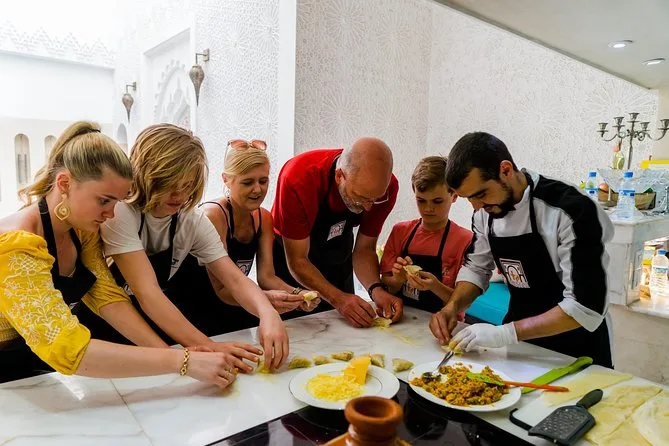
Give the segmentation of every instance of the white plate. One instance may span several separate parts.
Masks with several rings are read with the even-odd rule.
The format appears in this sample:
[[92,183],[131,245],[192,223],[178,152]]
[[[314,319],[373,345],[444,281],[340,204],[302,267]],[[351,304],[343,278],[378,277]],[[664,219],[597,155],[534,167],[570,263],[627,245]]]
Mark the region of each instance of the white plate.
[[[451,404],[433,395],[422,388],[410,384],[411,388],[420,396],[432,402],[449,408],[454,409],[472,412],[492,412],[508,408],[514,405],[521,397],[521,388],[513,387],[509,389],[509,393],[505,395],[498,401],[492,404],[487,405],[465,406],[460,406]],[[419,365],[410,371],[408,378],[409,384],[412,379],[422,376],[422,373],[434,371],[438,365],[440,361],[435,361],[428,363]],[[455,360],[448,364],[453,365],[457,363],[462,363],[466,365],[470,365],[472,372],[479,373],[483,370],[484,365],[466,361]],[[492,371],[506,381],[512,381],[508,376],[496,370],[492,369]],[[441,379],[445,382],[446,376],[442,375]]]
[[[306,369],[292,378],[289,385],[289,389],[295,398],[311,406],[327,409],[338,410],[343,410],[348,400],[336,401],[328,401],[316,398],[309,393],[306,388],[307,382],[314,377],[319,374],[339,375],[348,365],[348,363],[341,362],[320,365]],[[399,390],[399,381],[393,374],[381,368],[369,365],[366,382],[359,396],[378,396],[387,398],[391,398],[396,395]]]

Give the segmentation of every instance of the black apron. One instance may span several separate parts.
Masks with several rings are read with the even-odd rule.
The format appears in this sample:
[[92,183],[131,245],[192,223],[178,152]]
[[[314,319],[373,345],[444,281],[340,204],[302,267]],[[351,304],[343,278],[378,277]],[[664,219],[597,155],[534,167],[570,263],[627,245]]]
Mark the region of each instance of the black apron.
[[[415,225],[401,252],[401,258],[408,256],[412,259],[413,264],[420,266],[423,270],[432,274],[441,282],[443,278],[443,266],[442,256],[444,247],[449,233],[451,222],[449,220],[444,230],[436,256],[413,254],[409,251],[409,247],[421,223],[421,220]],[[442,309],[445,303],[439,296],[430,291],[420,291],[412,287],[406,281],[397,296],[402,298],[405,305],[434,313]]]
[[[217,296],[207,273],[206,267],[200,266],[196,257],[188,255],[170,282],[166,294],[173,302],[179,296],[193,296],[189,299],[182,299],[179,308],[185,317],[202,332],[208,336],[212,336],[257,326],[259,322],[258,318],[240,306],[230,305],[224,302]],[[220,204],[216,202],[206,202],[218,205],[225,216],[228,226],[228,230],[226,238],[227,251],[230,258],[244,274],[248,276],[258,251],[261,229],[255,231],[255,221],[253,221],[254,237],[249,243],[244,243],[234,238],[234,218],[229,200],[227,204],[228,215]],[[262,216],[259,217],[260,229],[262,224]]]
[[[173,244],[178,222],[178,214],[174,214],[171,218],[169,230],[169,246],[164,250],[147,256],[155,274],[159,287],[164,290],[167,286],[169,280],[173,262]],[[145,215],[142,213],[138,234],[141,240],[141,234],[145,221]],[[117,280],[118,284],[130,292],[127,286],[125,279]],[[118,272],[118,267],[113,264],[113,268]],[[119,272],[116,277],[122,277]]]
[[[534,183],[529,174],[525,173],[528,182],[531,232],[517,236],[499,237],[494,235],[492,225],[494,218],[488,217],[488,237],[491,251],[497,266],[506,278],[510,294],[509,309],[502,323],[506,323],[539,315],[555,307],[563,298],[564,286],[558,274],[542,237],[537,228],[536,219],[532,200]],[[527,342],[574,357],[588,356],[593,358],[595,364],[612,368],[612,362],[608,329],[605,319],[593,333],[582,327],[560,334],[548,337],[529,340]]]
[[[70,308],[73,314],[77,315],[83,309],[88,307],[80,302],[84,296],[92,287],[97,279],[93,273],[85,267],[81,260],[81,244],[74,230],[70,228],[70,237],[76,249],[77,255],[74,272],[71,277],[61,276],[59,271],[57,251],[57,247],[47,203],[44,198],[39,201],[38,206],[48,251],[54,259],[51,274],[54,288],[60,291],[64,301]],[[0,359],[3,365],[0,369],[0,382],[15,380],[53,371],[53,369],[32,352],[23,338],[17,338],[0,351]]]
[[[323,200],[320,204],[319,211],[310,234],[309,260],[332,285],[346,293],[354,293],[352,253],[354,245],[353,228],[360,224],[361,214],[356,214],[347,209],[340,212],[334,212],[329,206],[328,201],[335,179],[337,159],[335,159],[331,168],[327,192]],[[277,236],[274,243],[273,258],[276,275],[292,286],[301,286],[292,276],[287,265],[282,238]],[[329,303],[322,301],[314,312],[326,311],[333,308]],[[295,317],[304,314],[292,311],[281,316],[285,318]]]
[[225,333],[258,326],[259,322],[258,318],[241,307],[227,304],[218,297],[211,283],[206,267],[200,265],[196,257],[189,254],[182,263],[179,269],[169,282],[165,293],[173,302],[179,301],[178,308],[189,321],[207,336],[214,336]]
[[251,214],[254,232],[254,235],[251,241],[247,243],[243,243],[234,237],[234,219],[232,205],[228,199],[226,206],[228,213],[226,213],[223,207],[217,202],[204,202],[218,205],[225,217],[228,225],[228,229],[226,237],[227,251],[230,258],[247,277],[251,270],[257,253],[259,248],[259,240],[262,228],[262,211],[259,211],[259,229],[256,231],[255,220]]
[[[178,213],[171,217],[169,232],[169,245],[167,249],[147,256],[160,287],[164,292],[167,288],[173,261],[173,243],[176,232],[178,220]],[[122,344],[132,344],[103,319],[95,314],[89,309],[82,308],[79,318],[91,331],[94,338]],[[167,343],[171,345],[176,343],[156,324],[146,315],[138,301],[129,288],[117,265],[113,263],[110,268],[116,283],[128,293],[133,305],[154,331]],[[145,215],[142,214],[138,234],[140,238],[145,221]],[[171,299],[178,308],[180,302]]]

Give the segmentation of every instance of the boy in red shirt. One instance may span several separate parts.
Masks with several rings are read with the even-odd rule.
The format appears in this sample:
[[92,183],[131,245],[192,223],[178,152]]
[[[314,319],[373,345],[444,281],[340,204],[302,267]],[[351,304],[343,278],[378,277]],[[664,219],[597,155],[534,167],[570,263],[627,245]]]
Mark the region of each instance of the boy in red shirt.
[[[393,227],[385,245],[381,265],[382,280],[390,292],[401,297],[406,305],[432,312],[439,311],[450,298],[458,272],[464,261],[466,251],[472,240],[472,232],[450,221],[448,217],[451,205],[456,199],[456,194],[446,183],[446,157],[430,156],[421,160],[412,174],[412,186],[421,218],[397,223]],[[423,269],[416,274],[409,274],[404,267],[411,264],[419,266]]]

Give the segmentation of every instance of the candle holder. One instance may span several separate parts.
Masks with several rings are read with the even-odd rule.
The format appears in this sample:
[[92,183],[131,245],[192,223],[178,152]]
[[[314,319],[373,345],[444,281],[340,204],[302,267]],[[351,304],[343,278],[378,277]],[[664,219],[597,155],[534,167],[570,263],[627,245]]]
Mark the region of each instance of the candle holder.
[[607,127],[608,123],[604,122],[600,122],[598,132],[604,141],[612,141],[617,138],[622,150],[622,141],[628,139],[629,141],[629,146],[627,160],[627,170],[631,169],[633,153],[633,142],[636,140],[640,142],[647,138],[654,141],[662,139],[669,130],[669,119],[661,119],[658,129],[661,133],[658,137],[653,137],[648,129],[650,122],[645,120],[641,122],[637,120],[639,113],[634,112],[629,114],[629,118],[626,125],[623,123],[624,117],[620,116],[613,118],[615,123],[612,127],[615,129],[612,136],[608,138],[604,136],[608,132]]

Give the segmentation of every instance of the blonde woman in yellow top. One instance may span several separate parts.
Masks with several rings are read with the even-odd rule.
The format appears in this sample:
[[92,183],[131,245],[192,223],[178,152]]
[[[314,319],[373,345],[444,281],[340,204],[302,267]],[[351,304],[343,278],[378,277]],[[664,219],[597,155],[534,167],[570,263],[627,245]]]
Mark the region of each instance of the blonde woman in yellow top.
[[[71,125],[56,142],[45,166],[36,174],[36,181],[20,192],[28,204],[23,209],[0,220],[0,364],[0,381],[18,379],[54,369],[60,373],[109,378],[179,373],[224,387],[234,380],[233,368],[237,366],[237,359],[225,354],[196,351],[204,348],[178,350],[169,348],[150,328],[130,304],[127,295],[115,284],[102,256],[98,230],[100,225],[113,216],[115,204],[129,193],[132,175],[131,165],[117,144],[101,133],[97,124],[82,121]],[[131,341],[144,347],[120,345],[92,339],[89,330],[72,314],[82,303],[100,315]]]
[[[142,311],[166,334],[165,339],[171,339],[184,345],[204,345],[215,351],[224,351],[240,357],[248,358],[256,353],[212,341],[186,318],[164,292],[170,280],[177,271],[188,254],[195,256],[208,272],[225,286],[244,309],[259,318],[258,338],[264,350],[265,364],[271,368],[278,368],[288,356],[288,337],[282,320],[260,288],[243,274],[228,255],[215,228],[202,211],[196,208],[203,195],[207,176],[207,160],[202,142],[189,131],[171,124],[157,124],[147,128],[138,135],[131,152],[134,182],[128,199],[117,204],[115,217],[102,224],[101,233],[105,247],[105,254],[112,257],[127,285],[127,290],[135,296]],[[190,294],[180,297],[196,301],[199,296]]]

